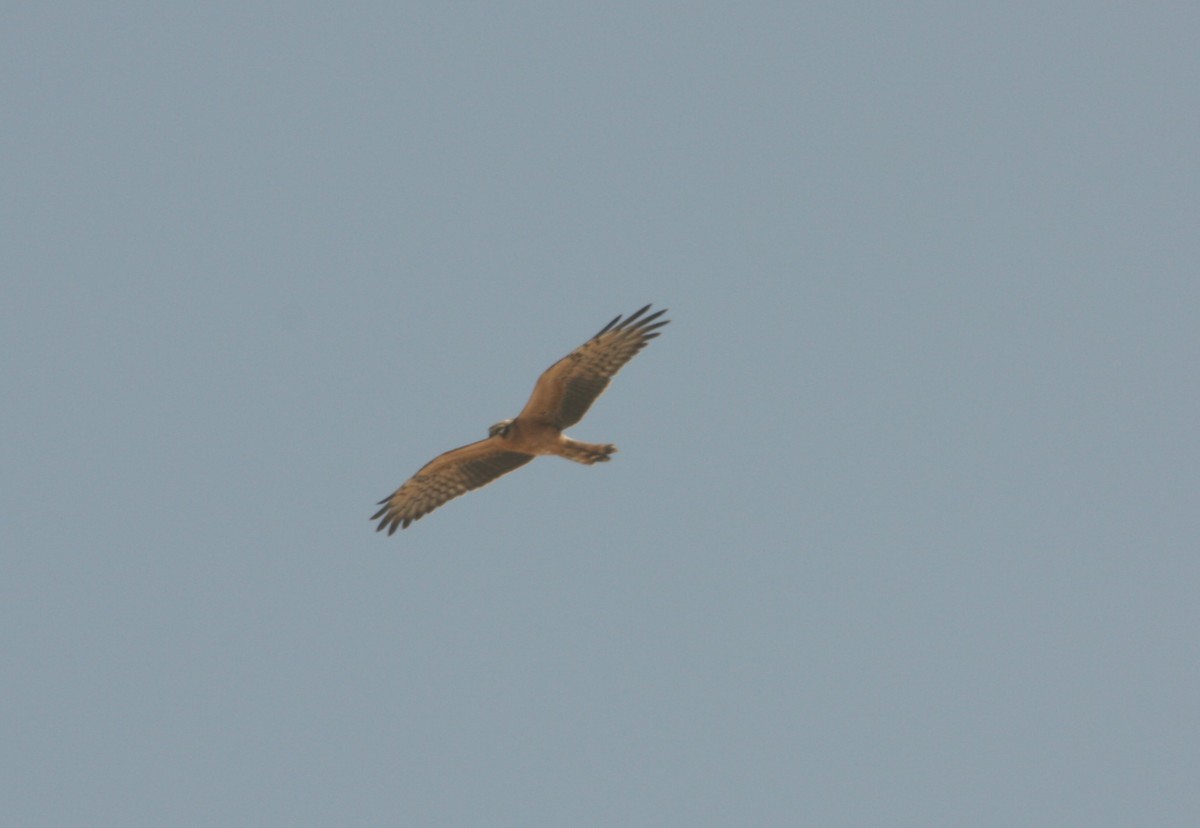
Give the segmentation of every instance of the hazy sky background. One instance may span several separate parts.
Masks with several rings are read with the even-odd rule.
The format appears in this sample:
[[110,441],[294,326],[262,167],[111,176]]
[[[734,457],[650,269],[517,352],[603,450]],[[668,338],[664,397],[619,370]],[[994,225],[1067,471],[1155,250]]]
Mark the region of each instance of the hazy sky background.
[[[1200,13],[1193,4],[643,3],[8,3],[0,31],[0,382],[1,811],[11,826],[740,825],[889,826],[1194,826],[1200,809],[1200,335]],[[374,505],[426,461],[520,410],[539,372],[609,321],[652,301],[674,321],[620,376],[572,436],[621,447],[613,463],[590,468],[545,458],[387,538],[372,531]]]

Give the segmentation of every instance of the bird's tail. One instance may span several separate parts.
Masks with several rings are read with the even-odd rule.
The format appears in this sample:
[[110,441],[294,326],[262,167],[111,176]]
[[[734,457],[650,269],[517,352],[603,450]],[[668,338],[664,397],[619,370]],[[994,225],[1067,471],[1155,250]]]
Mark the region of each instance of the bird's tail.
[[580,442],[564,437],[560,444],[561,450],[560,454],[567,459],[584,464],[589,465],[599,462],[605,462],[609,460],[611,455],[617,451],[616,446],[611,444],[593,444]]

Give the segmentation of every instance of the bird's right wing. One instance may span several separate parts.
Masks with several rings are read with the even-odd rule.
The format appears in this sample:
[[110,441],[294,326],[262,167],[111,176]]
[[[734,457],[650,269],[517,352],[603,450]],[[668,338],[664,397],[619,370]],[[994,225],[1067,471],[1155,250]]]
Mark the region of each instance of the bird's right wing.
[[377,531],[387,528],[390,535],[457,496],[485,485],[532,460],[535,455],[505,450],[501,437],[491,437],[444,453],[428,463],[391,495],[380,502],[381,508],[371,519],[380,521]]

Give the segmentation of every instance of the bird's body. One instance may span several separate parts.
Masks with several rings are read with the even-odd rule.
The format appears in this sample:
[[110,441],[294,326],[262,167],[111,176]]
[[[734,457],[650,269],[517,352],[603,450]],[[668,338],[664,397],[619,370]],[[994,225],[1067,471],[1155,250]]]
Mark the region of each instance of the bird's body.
[[587,464],[608,460],[608,455],[616,452],[616,447],[610,444],[605,445],[584,443],[569,438],[555,424],[527,417],[521,417],[495,424],[490,431],[490,436],[500,436],[508,450],[525,452],[534,456],[545,455],[556,455]]
[[547,369],[540,377],[527,404],[517,417],[492,425],[486,439],[454,449],[435,458],[381,503],[382,507],[371,519],[380,521],[376,531],[387,528],[389,535],[406,526],[454,497],[484,485],[542,455],[555,455],[587,465],[607,461],[617,448],[610,444],[593,444],[576,441],[564,435],[562,430],[578,422],[617,372],[667,324],[667,320],[655,321],[665,310],[644,316],[649,304],[623,320],[618,316],[595,336]]

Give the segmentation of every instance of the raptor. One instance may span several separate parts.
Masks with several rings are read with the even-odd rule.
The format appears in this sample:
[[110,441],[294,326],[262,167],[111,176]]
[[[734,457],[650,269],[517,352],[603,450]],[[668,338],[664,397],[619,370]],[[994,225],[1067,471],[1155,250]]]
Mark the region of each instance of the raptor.
[[491,425],[487,438],[446,452],[433,459],[383,501],[371,520],[379,520],[377,531],[386,529],[390,535],[458,496],[485,485],[543,455],[554,455],[587,465],[608,461],[617,450],[614,445],[585,443],[566,437],[563,430],[578,423],[621,368],[669,323],[659,319],[666,309],[648,314],[650,304],[624,318],[619,315],[593,337],[545,370],[538,380],[529,399],[517,417]]

